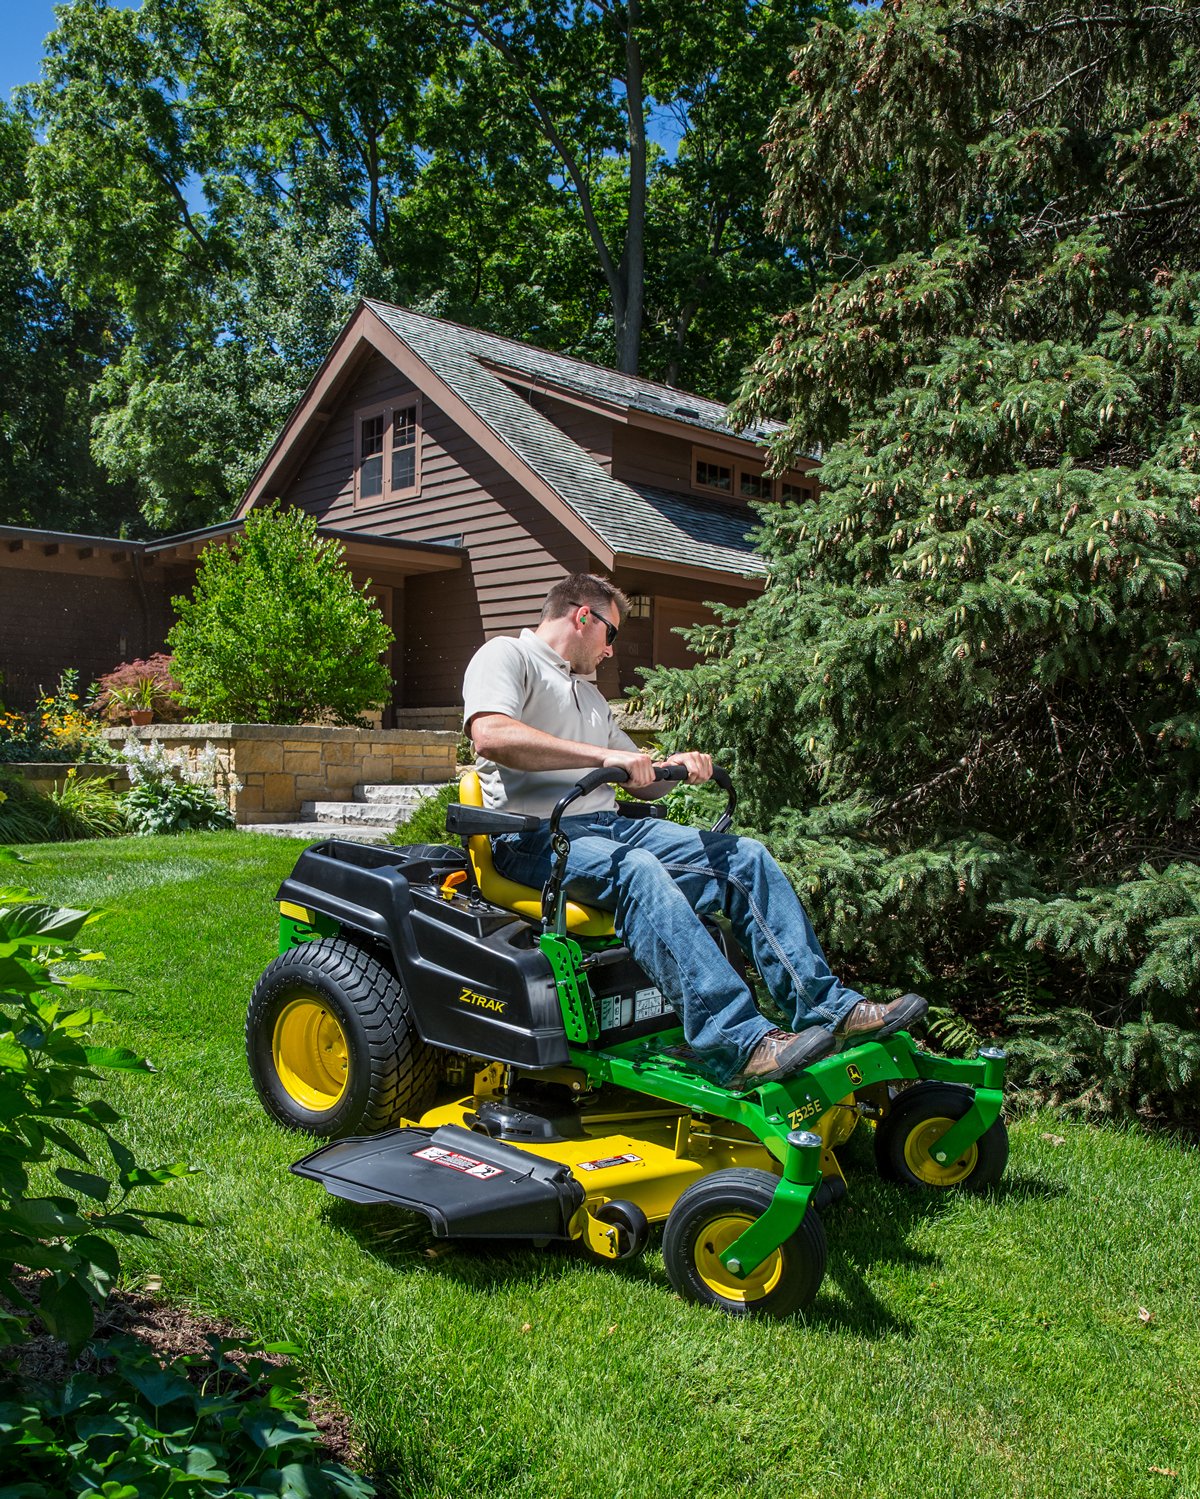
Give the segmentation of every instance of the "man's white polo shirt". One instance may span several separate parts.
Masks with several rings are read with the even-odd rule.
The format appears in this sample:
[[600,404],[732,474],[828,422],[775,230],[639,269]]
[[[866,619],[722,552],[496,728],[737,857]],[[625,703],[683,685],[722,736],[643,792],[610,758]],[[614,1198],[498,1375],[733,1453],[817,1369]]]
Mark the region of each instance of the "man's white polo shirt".
[[[481,647],[470,661],[464,680],[464,725],[479,713],[500,713],[556,737],[605,748],[636,750],[636,744],[618,727],[610,708],[593,680],[573,674],[569,665],[531,629],[523,629],[519,638],[496,637]],[[580,779],[583,769],[520,772],[481,758],[478,763],[486,808],[548,817],[556,802]],[[612,809],[616,803],[612,787],[602,787],[572,805],[569,815]]]

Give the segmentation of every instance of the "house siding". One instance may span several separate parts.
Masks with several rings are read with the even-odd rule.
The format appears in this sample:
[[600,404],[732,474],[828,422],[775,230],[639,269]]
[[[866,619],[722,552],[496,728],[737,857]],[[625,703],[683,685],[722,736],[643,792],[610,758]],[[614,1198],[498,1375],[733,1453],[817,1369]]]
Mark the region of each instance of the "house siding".
[[536,392],[530,398],[531,404],[573,441],[587,452],[602,469],[611,472],[613,463],[614,435],[615,423],[606,416]]
[[469,657],[486,639],[536,623],[547,590],[563,575],[588,566],[585,548],[427,397],[422,398],[421,489],[416,496],[367,508],[354,509],[354,413],[364,407],[409,398],[416,390],[383,358],[375,355],[358,374],[283,499],[315,515],[323,526],[430,543],[458,536],[470,559],[460,572],[412,576],[395,598],[403,645],[396,706],[415,708],[453,705]]
[[77,668],[83,688],[121,663],[161,650],[166,628],[168,607],[161,584],[147,579],[145,605],[127,560],[118,564],[101,554],[96,571],[69,570],[61,562],[57,567],[3,566],[0,580],[0,701],[17,708],[33,707],[41,689],[52,690],[64,669]]

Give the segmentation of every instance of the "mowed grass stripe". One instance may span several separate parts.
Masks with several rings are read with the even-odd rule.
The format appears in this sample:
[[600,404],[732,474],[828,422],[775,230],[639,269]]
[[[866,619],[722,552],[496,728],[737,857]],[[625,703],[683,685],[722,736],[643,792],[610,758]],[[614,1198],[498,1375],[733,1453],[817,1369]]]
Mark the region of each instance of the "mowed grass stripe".
[[1008,1178],[992,1198],[910,1194],[877,1181],[866,1131],[849,1142],[851,1194],[827,1214],[830,1272],[810,1318],[780,1325],[738,1323],[683,1304],[669,1290],[656,1244],[639,1265],[601,1270],[561,1252],[448,1247],[434,1241],[420,1219],[341,1205],[286,1168],[310,1143],[270,1124],[254,1097],[244,1062],[242,1028],[249,991],[276,948],[274,895],[300,845],[251,835],[209,835],[36,847],[22,878],[50,899],[110,910],[94,933],[109,977],[129,990],[104,999],[116,1039],[143,1050],[161,1070],[156,1078],[115,1078],[106,1086],[127,1115],[129,1134],[146,1160],[187,1159],[203,1171],[168,1194],[211,1227],[169,1231],[126,1254],[132,1272],[161,1274],[171,1296],[302,1347],[307,1368],[351,1414],[374,1466],[397,1494],[521,1499],[527,1496],[791,1495],[1200,1496],[1200,1330],[1195,1276],[1200,1169],[1192,1146],[1136,1130],[1065,1124],[1046,1114],[1016,1122]]

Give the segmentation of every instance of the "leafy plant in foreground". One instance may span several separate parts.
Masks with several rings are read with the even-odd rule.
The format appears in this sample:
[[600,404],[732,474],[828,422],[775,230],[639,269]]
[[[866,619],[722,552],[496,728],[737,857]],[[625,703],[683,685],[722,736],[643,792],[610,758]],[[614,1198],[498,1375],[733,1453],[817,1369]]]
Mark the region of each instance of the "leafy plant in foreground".
[[21,1484],[0,1489],[0,1499],[50,1499],[69,1492],[106,1499],[181,1499],[188,1495],[207,1497],[289,1495],[304,1499],[370,1499],[376,1490],[363,1478],[320,1455],[318,1430],[308,1416],[295,1368],[260,1356],[297,1351],[287,1344],[264,1346],[239,1340],[209,1338],[209,1357],[184,1356],[165,1368],[146,1345],[124,1334],[94,1346],[102,1364],[73,1374],[62,1389],[0,1401],[0,1466],[25,1475]]
[[[183,1164],[146,1168],[111,1131],[120,1116],[103,1098],[81,1096],[83,1089],[100,1080],[98,1069],[150,1072],[150,1064],[125,1047],[90,1045],[86,1033],[105,1017],[95,1009],[70,1003],[76,996],[113,988],[82,967],[100,956],[79,942],[96,913],[51,907],[19,888],[0,888],[0,1293],[14,1310],[0,1309],[0,1339],[10,1344],[20,1341],[32,1302],[15,1268],[45,1272],[36,1309],[47,1327],[77,1352],[92,1332],[96,1308],[102,1306],[120,1270],[113,1237],[148,1234],[147,1221],[191,1222],[178,1213],[130,1208],[130,1198],[142,1188],[162,1185],[188,1172]],[[49,1193],[38,1190],[53,1177]]]
[[[198,1225],[183,1214],[133,1207],[134,1194],[189,1173],[183,1164],[145,1168],[113,1131],[121,1117],[105,1099],[81,1096],[102,1069],[154,1070],[128,1048],[89,1045],[88,1030],[104,1016],[65,1001],[75,993],[112,989],[83,966],[101,957],[79,941],[97,913],[52,907],[19,888],[0,888],[0,1473],[22,1477],[0,1487],[0,1499],[59,1499],[69,1492],[93,1499],[149,1499],[203,1494],[212,1499],[291,1494],[309,1499],[370,1499],[369,1483],[321,1456],[293,1367],[263,1360],[259,1353],[295,1352],[294,1348],[215,1340],[201,1377],[187,1358],[165,1368],[148,1346],[126,1335],[88,1341],[121,1270],[114,1238],[150,1235],[152,1222]],[[19,1359],[33,1313],[83,1361],[63,1384],[47,1385],[23,1377]],[[14,862],[11,852],[0,847],[0,862]]]

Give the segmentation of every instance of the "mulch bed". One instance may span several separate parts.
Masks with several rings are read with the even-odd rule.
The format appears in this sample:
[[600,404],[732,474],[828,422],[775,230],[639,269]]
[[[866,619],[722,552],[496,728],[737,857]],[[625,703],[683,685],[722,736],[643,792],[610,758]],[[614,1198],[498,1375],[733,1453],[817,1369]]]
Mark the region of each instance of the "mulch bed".
[[[30,1341],[20,1347],[17,1365],[17,1381],[63,1385],[73,1372],[100,1367],[104,1339],[120,1332],[135,1337],[147,1345],[165,1365],[186,1356],[197,1360],[181,1369],[194,1385],[212,1379],[214,1368],[210,1358],[210,1339],[245,1338],[245,1332],[229,1323],[181,1308],[145,1291],[113,1291],[98,1321],[94,1339],[76,1360],[71,1360],[65,1344],[44,1330],[36,1318],[32,1324]],[[363,1454],[352,1438],[348,1417],[327,1398],[305,1394],[310,1417],[320,1434],[320,1442],[328,1458],[362,1472]],[[263,1363],[280,1366],[289,1361],[282,1355],[255,1354]],[[21,1278],[21,1290],[34,1299],[36,1277]],[[235,1352],[231,1360],[240,1361]]]

